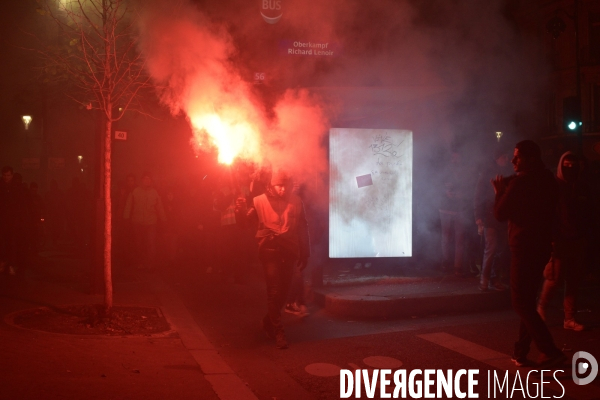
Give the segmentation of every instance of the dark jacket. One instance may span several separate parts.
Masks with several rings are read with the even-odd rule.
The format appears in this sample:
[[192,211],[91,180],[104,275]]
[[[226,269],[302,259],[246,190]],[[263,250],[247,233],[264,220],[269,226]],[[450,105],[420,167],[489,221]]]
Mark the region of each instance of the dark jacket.
[[475,221],[479,220],[479,219],[483,221],[484,227],[489,228],[502,229],[506,229],[506,222],[499,222],[494,216],[493,212],[495,199],[493,187],[489,181],[498,175],[505,175],[508,171],[508,167],[500,167],[495,161],[488,164],[479,175],[478,181],[476,187],[474,199],[474,213]]
[[509,243],[510,247],[550,247],[552,242],[552,235],[553,227],[556,216],[556,210],[558,199],[558,185],[552,173],[543,166],[540,161],[540,165],[536,168],[508,178],[508,186],[504,193],[495,195],[494,214],[499,221],[508,221]]
[[573,181],[564,176],[562,163],[565,157],[574,153],[569,152],[565,152],[561,157],[558,164],[557,173],[557,181],[559,189],[558,217],[555,234],[555,239],[560,240],[580,239],[588,236],[592,227],[591,193],[587,186],[580,178]]

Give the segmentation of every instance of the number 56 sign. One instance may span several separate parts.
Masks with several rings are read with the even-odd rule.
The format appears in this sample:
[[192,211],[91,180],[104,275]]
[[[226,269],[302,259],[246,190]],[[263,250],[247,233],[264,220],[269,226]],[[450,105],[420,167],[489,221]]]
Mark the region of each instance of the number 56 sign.
[[263,72],[255,72],[254,75],[254,83],[257,84],[261,84],[265,82],[265,73]]

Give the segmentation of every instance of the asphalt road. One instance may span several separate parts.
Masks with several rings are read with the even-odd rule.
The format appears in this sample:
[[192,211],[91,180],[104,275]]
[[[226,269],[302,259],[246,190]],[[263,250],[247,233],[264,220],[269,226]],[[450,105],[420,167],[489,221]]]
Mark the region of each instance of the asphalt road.
[[[540,386],[544,387],[544,395],[559,398],[600,398],[600,378],[587,386],[573,385],[569,364],[564,365],[565,372],[558,374],[556,379],[547,372],[543,379],[547,382],[541,386],[539,372],[531,372],[527,393],[525,385],[528,370],[520,370],[524,391],[518,390],[520,386],[515,376],[516,370],[509,359],[519,323],[511,310],[463,315],[432,315],[427,317],[381,321],[355,321],[336,318],[313,306],[310,307],[311,315],[303,319],[286,314],[284,320],[290,349],[279,351],[260,329],[260,321],[266,310],[265,289],[259,274],[252,275],[245,284],[222,283],[213,276],[197,271],[173,274],[166,279],[181,296],[188,310],[227,363],[260,399],[340,399],[340,369],[371,369],[388,368],[392,370],[437,369],[446,370],[479,369],[474,389],[480,398],[541,398]],[[580,320],[592,328],[582,332],[565,331],[562,327],[561,311],[558,305],[549,315],[549,323],[556,343],[570,356],[577,351],[587,351],[600,360],[600,342],[598,332],[600,321],[597,295],[582,299]],[[516,388],[511,394],[496,388],[496,396],[488,379],[488,370],[493,379],[494,370],[502,379],[509,370],[508,386]],[[463,375],[460,386],[462,391],[467,391],[467,378]],[[530,357],[535,360],[538,355],[534,349]],[[367,398],[363,387],[362,398]],[[378,388],[375,398],[380,398]]]

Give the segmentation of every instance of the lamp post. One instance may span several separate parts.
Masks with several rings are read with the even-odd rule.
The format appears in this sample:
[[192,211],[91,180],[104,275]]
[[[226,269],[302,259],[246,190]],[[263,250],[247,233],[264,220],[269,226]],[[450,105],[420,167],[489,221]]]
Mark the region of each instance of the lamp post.
[[[40,117],[38,122],[36,122],[36,126],[39,126],[39,132],[41,140],[41,150],[39,163],[40,165],[41,174],[40,178],[42,187],[44,190],[47,186],[46,183],[48,175],[48,151],[47,146],[48,146],[45,134],[45,117]],[[21,119],[24,125],[24,129],[28,131],[33,119],[32,115],[22,115]]]

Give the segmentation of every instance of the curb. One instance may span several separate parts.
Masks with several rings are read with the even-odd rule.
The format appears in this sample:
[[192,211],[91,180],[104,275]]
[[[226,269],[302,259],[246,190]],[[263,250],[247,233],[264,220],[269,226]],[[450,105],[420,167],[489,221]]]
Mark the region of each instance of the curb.
[[482,292],[446,294],[408,297],[391,297],[360,295],[342,295],[335,293],[328,293],[324,290],[312,289],[315,302],[327,312],[335,316],[365,319],[381,319],[411,317],[445,313],[467,313],[510,308],[510,298],[509,291],[499,292]]
[[[35,310],[51,309],[47,306],[46,306],[17,310],[9,313],[4,316],[3,321],[6,325],[16,329],[44,334],[61,336],[66,337],[72,337],[82,339],[112,339],[135,338],[151,338],[178,337],[178,332],[172,329],[150,334],[130,334],[124,333],[116,335],[96,334],[74,334],[59,332],[55,332],[25,327],[15,323],[14,319],[21,314]],[[116,306],[131,307],[142,307],[152,309],[156,309],[159,314],[164,317],[164,316],[160,307],[152,306],[138,306],[122,305],[120,304]],[[68,306],[73,304],[63,305],[64,306]]]

